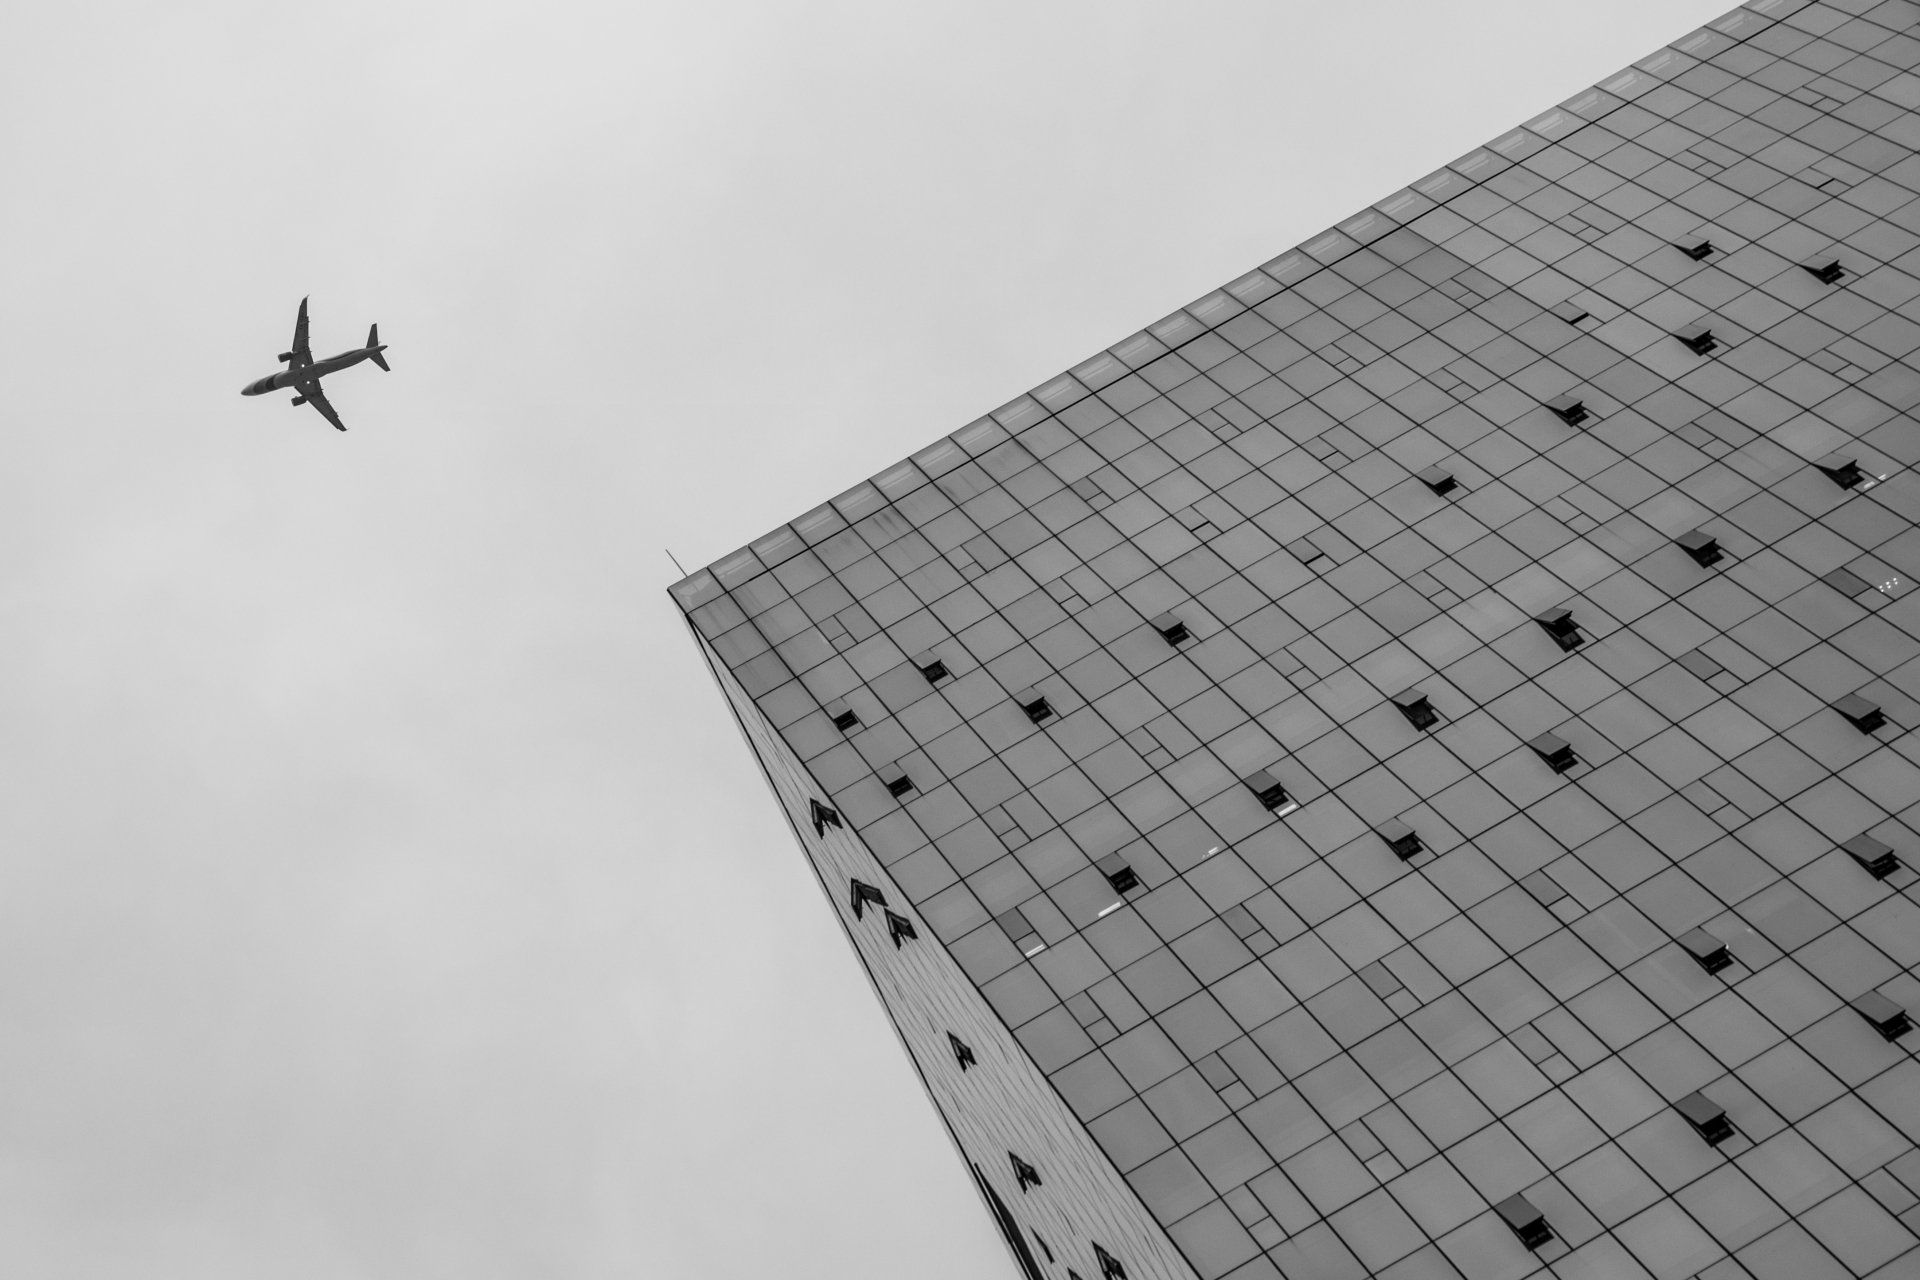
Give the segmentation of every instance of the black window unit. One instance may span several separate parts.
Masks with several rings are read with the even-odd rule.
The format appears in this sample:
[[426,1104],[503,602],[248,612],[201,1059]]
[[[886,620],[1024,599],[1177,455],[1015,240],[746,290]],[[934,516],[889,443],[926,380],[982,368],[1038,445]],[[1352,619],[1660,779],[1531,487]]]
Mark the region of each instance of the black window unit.
[[1549,732],[1540,735],[1529,741],[1528,745],[1541,757],[1556,774],[1566,772],[1577,764],[1577,758],[1570,744],[1555,734]]
[[1123,1265],[1097,1242],[1093,1242],[1092,1247],[1101,1270],[1102,1280],[1126,1280],[1126,1273]]
[[1189,640],[1191,636],[1186,624],[1172,613],[1164,613],[1151,620],[1151,624],[1169,644],[1177,646]]
[[1830,285],[1839,284],[1846,271],[1836,259],[1820,265],[1803,264],[1803,269],[1810,273],[1814,278],[1824,284]]
[[848,732],[861,724],[859,717],[843,699],[826,704],[825,711],[831,717],[834,727],[843,733]]
[[1912,1022],[1906,1011],[1878,991],[1868,991],[1852,999],[1849,1004],[1889,1042],[1899,1039],[1912,1029]]
[[1546,406],[1569,426],[1577,427],[1589,419],[1592,415],[1577,395],[1569,393],[1554,398],[1546,402]]
[[1260,770],[1242,779],[1243,784],[1253,793],[1260,804],[1269,811],[1275,811],[1288,804],[1288,795],[1283,785],[1266,770]]
[[950,672],[945,663],[937,654],[927,652],[916,656],[913,660],[915,665],[930,684],[936,684],[950,677]]
[[844,829],[844,823],[837,810],[822,803],[816,799],[809,799],[809,818],[817,837],[823,837],[825,829],[830,826],[837,829]]
[[1885,726],[1888,720],[1879,705],[1857,693],[1850,693],[1835,701],[1832,707],[1863,733],[1872,733]]
[[1819,459],[1813,465],[1824,473],[1836,484],[1844,489],[1853,489],[1863,482],[1865,476],[1858,461],[1834,452]]
[[1710,567],[1724,558],[1724,552],[1714,537],[1699,529],[1695,529],[1681,535],[1676,542],[1700,567]]
[[1552,1240],[1554,1235],[1542,1212],[1521,1194],[1514,1194],[1495,1206],[1495,1211],[1529,1249],[1537,1250]]
[[891,772],[882,771],[880,775],[889,794],[897,799],[914,790],[915,784],[903,769],[893,766]]
[[1105,855],[1096,860],[1095,865],[1116,892],[1123,894],[1142,887],[1137,875],[1118,853]]
[[971,1048],[957,1037],[954,1033],[949,1032],[949,1041],[957,1062],[963,1072],[974,1066],[978,1065],[977,1060]]
[[1571,651],[1586,643],[1586,637],[1581,634],[1578,624],[1567,607],[1555,607],[1535,616],[1534,620],[1556,643],[1564,651]]
[[886,905],[885,897],[879,889],[856,878],[851,881],[851,906],[856,919],[863,918],[865,906],[869,904],[885,909]]
[[1394,853],[1402,860],[1408,860],[1424,850],[1424,846],[1416,832],[1406,823],[1398,819],[1388,819],[1380,824],[1376,831]]
[[1458,487],[1458,482],[1452,473],[1437,465],[1432,465],[1417,473],[1417,478],[1435,494],[1444,496]]
[[1053,717],[1055,713],[1046,697],[1033,688],[1018,691],[1014,696],[1015,700],[1032,723],[1039,725]]
[[1708,326],[1694,323],[1675,332],[1673,336],[1695,354],[1703,357],[1710,354],[1720,345]]
[[1438,722],[1439,716],[1427,695],[1418,689],[1413,689],[1394,696],[1392,700],[1414,728],[1424,730],[1430,728]]
[[1876,880],[1884,879],[1900,867],[1900,862],[1890,846],[1862,832],[1842,843],[1840,847]]
[[1020,1190],[1024,1193],[1029,1187],[1042,1185],[1042,1180],[1036,1168],[1009,1150],[1008,1154]]
[[1724,942],[1703,928],[1696,927],[1681,935],[1677,941],[1701,966],[1710,975],[1729,967],[1735,959]]
[[898,950],[903,944],[904,940],[918,938],[911,921],[888,908],[883,909],[888,926],[889,936]]
[[1008,1246],[1015,1256],[1025,1280],[1046,1280],[1023,1234],[1007,1206],[985,1177],[978,1165],[970,1162],[970,1166],[979,1188],[989,1204],[990,1210]]
[[1676,1101],[1675,1108],[1707,1143],[1714,1146],[1734,1136],[1735,1132],[1724,1108],[1713,1102],[1700,1092],[1696,1091]]
[[1714,246],[1708,241],[1703,240],[1696,243],[1678,245],[1676,246],[1684,255],[1693,260],[1698,261],[1703,260],[1714,252]]

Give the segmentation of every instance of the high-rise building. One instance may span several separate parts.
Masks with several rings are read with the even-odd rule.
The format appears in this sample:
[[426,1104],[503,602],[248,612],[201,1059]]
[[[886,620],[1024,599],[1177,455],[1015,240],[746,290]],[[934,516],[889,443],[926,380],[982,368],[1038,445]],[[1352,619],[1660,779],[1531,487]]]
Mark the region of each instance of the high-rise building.
[[1920,426],[1920,6],[1907,0],[1755,0],[675,584],[672,591],[1023,1274],[1085,1280],[1509,1280],[1546,1271],[1571,1280],[1910,1280],[1920,1273],[1919,913],[1912,862],[1920,856]]

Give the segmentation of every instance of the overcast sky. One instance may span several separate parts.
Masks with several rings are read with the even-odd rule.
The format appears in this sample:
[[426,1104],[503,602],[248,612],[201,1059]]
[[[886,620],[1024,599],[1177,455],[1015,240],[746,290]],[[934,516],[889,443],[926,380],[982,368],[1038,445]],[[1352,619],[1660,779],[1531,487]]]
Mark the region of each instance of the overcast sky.
[[[1008,1258],[666,596],[669,546],[690,569],[707,563],[1719,13],[1712,0],[1345,0],[1341,3],[392,3],[105,3],[13,9],[0,50],[0,548],[0,1270],[36,1280],[494,1280],[504,1278],[1011,1276]],[[394,373],[358,367],[327,385],[351,432],[239,386],[270,371],[309,292],[317,355],[357,345],[378,320]]]

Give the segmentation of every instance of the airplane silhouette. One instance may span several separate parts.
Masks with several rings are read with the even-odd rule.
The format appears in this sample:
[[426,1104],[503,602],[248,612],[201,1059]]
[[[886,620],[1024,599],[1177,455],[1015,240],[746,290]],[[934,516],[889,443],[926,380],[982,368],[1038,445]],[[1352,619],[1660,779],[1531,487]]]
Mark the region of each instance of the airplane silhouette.
[[378,340],[377,323],[371,327],[365,346],[319,361],[314,360],[309,346],[307,300],[303,298],[299,308],[291,351],[281,352],[278,359],[287,365],[287,369],[251,382],[240,392],[244,396],[253,396],[288,387],[297,390],[292,405],[310,404],[339,431],[347,430],[321,389],[321,378],[369,359],[385,372],[391,369],[381,354],[387,347]]

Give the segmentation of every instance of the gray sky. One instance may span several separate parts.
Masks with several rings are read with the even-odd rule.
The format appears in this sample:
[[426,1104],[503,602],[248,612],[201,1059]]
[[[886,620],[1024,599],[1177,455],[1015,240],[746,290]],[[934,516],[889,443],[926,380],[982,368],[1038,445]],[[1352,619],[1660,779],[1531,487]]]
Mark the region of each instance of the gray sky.
[[[133,4],[22,6],[0,44],[0,415],[0,769],[0,1266],[34,1278],[377,1280],[1011,1274],[1003,1250],[665,595],[668,545],[692,568],[708,562],[1721,12],[1719,0],[1458,0],[1454,3],[550,3]],[[328,384],[351,433],[238,387],[275,367],[301,294],[312,293],[317,354],[348,348],[378,320],[395,373],[360,367]]]

